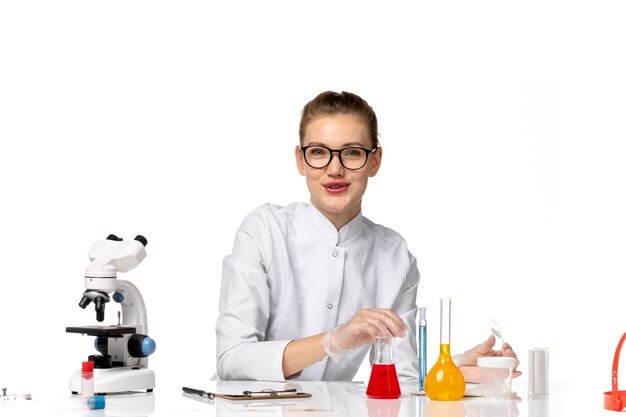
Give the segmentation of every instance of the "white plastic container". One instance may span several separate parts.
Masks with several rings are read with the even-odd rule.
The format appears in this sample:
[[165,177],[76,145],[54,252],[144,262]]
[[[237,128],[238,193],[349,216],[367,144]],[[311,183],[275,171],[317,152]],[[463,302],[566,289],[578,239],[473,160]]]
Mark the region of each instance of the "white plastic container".
[[549,348],[535,348],[530,350],[529,351],[529,363],[528,368],[529,372],[528,383],[528,393],[531,395],[549,395]]
[[509,357],[479,357],[477,361],[480,372],[480,377],[481,393],[484,398],[497,400],[508,399],[511,394],[511,386],[512,374],[516,364],[515,358]]

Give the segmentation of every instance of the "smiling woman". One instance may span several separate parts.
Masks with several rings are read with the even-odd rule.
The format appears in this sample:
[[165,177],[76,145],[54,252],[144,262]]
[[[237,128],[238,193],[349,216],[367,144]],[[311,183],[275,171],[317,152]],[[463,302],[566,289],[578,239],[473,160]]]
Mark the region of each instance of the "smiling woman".
[[[354,114],[329,114],[309,121],[299,147],[296,147],[295,153],[299,172],[306,177],[308,188],[311,195],[311,203],[332,222],[338,230],[361,211],[361,201],[367,186],[368,178],[376,175],[380,166],[382,157],[382,149],[377,147],[362,116]],[[335,152],[339,157],[334,158]],[[371,152],[372,157],[368,158]]]
[[[383,152],[379,146],[376,115],[366,101],[351,93],[324,92],[304,106],[300,126],[300,144],[294,148],[298,171],[305,177],[310,196],[310,203],[294,203],[285,207],[267,204],[256,209],[245,218],[236,235],[232,253],[224,259],[217,332],[217,371],[220,379],[243,380],[281,380],[299,378],[306,380],[349,380],[353,378],[373,341],[378,336],[397,336],[394,355],[399,379],[418,380],[418,368],[415,338],[416,294],[420,276],[414,259],[401,235],[388,228],[374,223],[362,216],[361,205],[369,181],[380,169]],[[489,355],[503,354],[491,345],[479,352]],[[503,353],[515,356],[511,349]],[[470,359],[466,366],[475,366]]]

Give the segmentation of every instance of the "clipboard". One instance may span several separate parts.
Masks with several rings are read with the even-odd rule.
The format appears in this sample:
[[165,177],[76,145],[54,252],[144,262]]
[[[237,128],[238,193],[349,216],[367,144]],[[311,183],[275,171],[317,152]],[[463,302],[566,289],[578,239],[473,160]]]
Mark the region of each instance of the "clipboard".
[[215,398],[220,398],[235,401],[265,400],[278,399],[310,398],[312,396],[310,393],[293,391],[294,392],[290,392],[269,390],[265,391],[254,392],[246,391],[242,394],[238,394],[234,395],[230,394],[224,394],[214,393]]
[[312,396],[310,393],[303,392],[299,392],[295,389],[280,390],[266,389],[259,391],[243,391],[242,394],[230,394],[212,393],[187,387],[183,387],[183,392],[209,399],[218,398],[234,401],[266,400],[277,399],[287,399],[308,398]]

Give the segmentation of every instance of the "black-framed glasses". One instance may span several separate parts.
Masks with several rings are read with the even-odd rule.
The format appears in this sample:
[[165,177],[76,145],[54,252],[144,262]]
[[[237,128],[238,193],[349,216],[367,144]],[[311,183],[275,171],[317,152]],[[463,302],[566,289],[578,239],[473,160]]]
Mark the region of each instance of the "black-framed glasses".
[[359,147],[348,147],[340,149],[331,149],[325,146],[319,145],[308,146],[300,147],[304,155],[304,159],[310,167],[318,169],[324,168],[331,163],[334,152],[338,155],[340,162],[344,168],[351,170],[357,170],[362,168],[366,163],[370,153],[374,152],[379,148],[367,149]]

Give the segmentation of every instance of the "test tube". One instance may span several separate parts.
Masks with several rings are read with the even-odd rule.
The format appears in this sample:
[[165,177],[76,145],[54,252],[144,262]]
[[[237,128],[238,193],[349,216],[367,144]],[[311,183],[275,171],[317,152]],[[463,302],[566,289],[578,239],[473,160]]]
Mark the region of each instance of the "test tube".
[[424,390],[424,380],[426,376],[427,372],[427,329],[426,312],[426,308],[419,308],[419,348],[418,353],[419,375],[419,390],[422,391]]
[[90,361],[86,362],[82,362],[81,379],[81,396],[87,398],[94,397],[94,362]]

